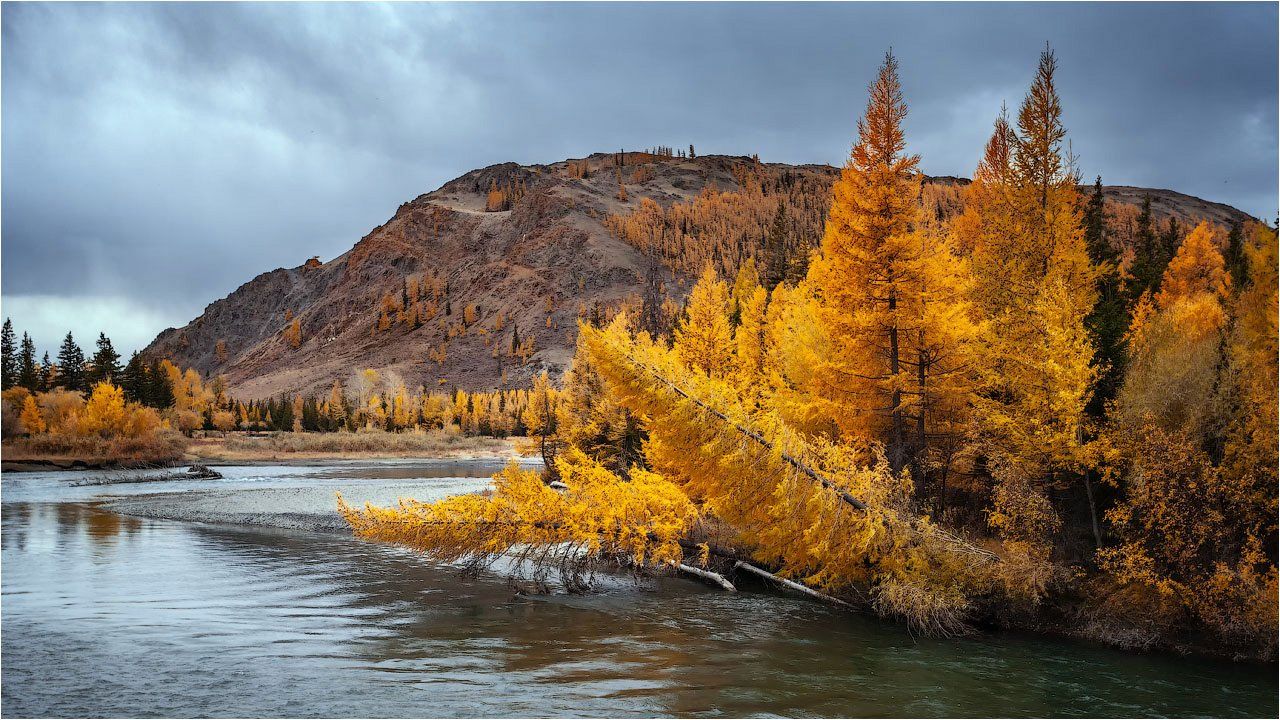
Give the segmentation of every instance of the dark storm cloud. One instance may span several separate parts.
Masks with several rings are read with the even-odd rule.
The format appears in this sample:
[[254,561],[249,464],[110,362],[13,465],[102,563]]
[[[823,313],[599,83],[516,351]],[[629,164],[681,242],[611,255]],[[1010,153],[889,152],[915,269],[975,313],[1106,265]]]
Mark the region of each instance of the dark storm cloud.
[[764,160],[841,163],[848,150],[870,79],[886,47],[898,54],[911,111],[908,142],[931,174],[969,175],[1002,100],[1016,110],[1046,40],[1058,52],[1066,120],[1083,173],[1113,183],[1172,188],[1272,218],[1277,208],[1277,9],[1274,4],[820,5],[572,5],[26,4],[3,5],[3,310],[50,348],[67,327],[82,337],[101,326],[131,349],[167,325],[184,323],[212,301],[263,270],[339,254],[403,202],[475,167],[503,161],[548,162],[595,151],[694,142],[701,152],[760,154]]

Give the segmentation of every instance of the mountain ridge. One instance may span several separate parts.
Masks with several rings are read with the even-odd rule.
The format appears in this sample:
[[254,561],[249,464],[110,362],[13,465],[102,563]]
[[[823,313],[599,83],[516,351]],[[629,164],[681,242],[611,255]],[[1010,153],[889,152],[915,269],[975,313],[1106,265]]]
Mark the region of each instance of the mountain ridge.
[[[395,213],[336,258],[265,271],[209,305],[185,327],[164,329],[142,352],[147,358],[164,357],[208,375],[224,375],[230,393],[245,400],[290,392],[320,393],[368,366],[414,386],[456,386],[471,389],[525,386],[537,372],[562,373],[572,357],[578,319],[602,307],[613,308],[639,293],[647,275],[657,273],[675,299],[686,293],[690,277],[620,238],[605,224],[609,215],[628,215],[649,200],[663,208],[694,202],[710,188],[723,193],[743,192],[744,167],[775,184],[807,182],[818,188],[833,181],[840,169],[830,165],[761,163],[750,157],[717,155],[686,158],[646,153],[599,153],[537,166],[502,163],[472,170],[397,207]],[[1236,208],[1169,190],[1104,185],[1104,195],[1118,216],[1133,217],[1133,206],[1149,195],[1157,220],[1175,216],[1184,227],[1204,218],[1223,225],[1251,219]],[[951,212],[966,178],[942,176],[926,179]],[[527,352],[512,355],[517,338]],[[468,308],[475,310],[473,322],[465,322]],[[296,348],[289,331],[297,323]],[[392,316],[388,327],[378,327],[386,315]],[[412,282],[415,298],[405,304]],[[757,239],[743,237],[740,249]],[[414,306],[416,321],[404,316]],[[436,315],[421,319],[433,305]]]

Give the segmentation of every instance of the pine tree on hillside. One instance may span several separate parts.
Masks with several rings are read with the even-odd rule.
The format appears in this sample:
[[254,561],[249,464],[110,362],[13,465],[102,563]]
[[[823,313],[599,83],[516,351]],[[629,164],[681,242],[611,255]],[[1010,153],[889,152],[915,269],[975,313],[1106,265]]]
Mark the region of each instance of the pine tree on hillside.
[[18,371],[16,340],[11,320],[7,317],[0,332],[0,389],[8,389],[16,385]]
[[58,354],[58,364],[59,368],[58,385],[71,391],[82,392],[86,391],[85,358],[82,350],[75,342],[71,332],[69,330],[63,341]]
[[28,333],[24,332],[21,343],[18,362],[18,369],[17,384],[33,392],[39,391],[39,374],[36,364],[34,344]]

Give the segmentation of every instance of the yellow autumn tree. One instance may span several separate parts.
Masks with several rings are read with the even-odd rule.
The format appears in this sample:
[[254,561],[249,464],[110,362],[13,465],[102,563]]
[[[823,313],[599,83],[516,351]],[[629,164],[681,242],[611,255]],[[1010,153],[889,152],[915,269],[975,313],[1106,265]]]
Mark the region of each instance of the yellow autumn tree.
[[768,317],[767,291],[754,282],[754,277],[752,283],[735,283],[735,291],[739,294],[738,309],[739,321],[734,330],[734,379],[741,393],[757,405],[763,404],[771,382],[770,375],[772,364],[771,358],[775,350],[769,334]]
[[536,583],[545,586],[551,572],[559,572],[559,579],[571,588],[587,586],[591,572],[601,561],[624,556],[638,566],[664,566],[681,561],[684,554],[679,542],[698,517],[697,510],[681,490],[658,474],[635,470],[625,482],[574,448],[555,459],[556,473],[566,489],[559,491],[544,483],[540,474],[511,465],[495,476],[492,493],[458,495],[431,503],[402,500],[398,507],[384,508],[368,505],[362,509],[351,508],[339,497],[339,510],[359,537],[408,545],[442,561],[462,563],[474,571],[487,567],[505,553],[531,562]]
[[1175,255],[1169,263],[1162,278],[1159,291],[1155,297],[1156,306],[1164,310],[1181,299],[1204,293],[1215,295],[1220,301],[1230,296],[1231,278],[1225,268],[1225,261],[1215,240],[1213,227],[1206,221],[1200,223],[1182,242]]
[[680,357],[691,367],[713,376],[725,376],[732,370],[733,338],[729,322],[729,295],[727,285],[717,277],[713,268],[708,264],[691,292],[686,312],[675,332],[675,346]]
[[85,406],[80,422],[84,434],[105,436],[113,436],[123,431],[127,417],[124,397],[122,389],[108,382],[99,382],[94,388]]
[[41,413],[38,405],[34,396],[28,394],[25,398],[20,416],[20,421],[25,432],[30,435],[40,434],[46,431],[46,424]]
[[1225,404],[1228,417],[1223,463],[1224,471],[1232,482],[1238,517],[1248,534],[1263,541],[1276,536],[1277,502],[1277,449],[1280,445],[1277,390],[1280,386],[1277,364],[1279,328],[1277,320],[1278,290],[1277,236],[1275,231],[1254,223],[1249,229],[1251,240],[1246,256],[1249,280],[1236,301],[1234,323],[1227,342],[1227,365],[1221,386],[1229,390],[1230,396]]
[[943,237],[919,229],[919,157],[907,154],[902,124],[908,112],[897,77],[897,60],[888,53],[870,90],[867,108],[858,125],[859,137],[835,187],[820,253],[810,266],[808,279],[817,297],[821,329],[830,339],[831,355],[814,377],[821,383],[813,388],[814,401],[825,405],[845,436],[883,443],[891,472],[899,473],[911,464],[918,488],[923,489],[926,470],[922,461],[928,449],[930,432],[939,434],[933,418],[961,416],[967,406],[969,346],[975,334],[966,306],[963,267]]
[[411,405],[406,387],[402,383],[396,387],[391,403],[391,410],[389,420],[390,428],[399,430],[411,426]]
[[1144,295],[1135,309],[1128,340],[1130,364],[1115,405],[1116,420],[1131,430],[1152,421],[1166,430],[1183,430],[1194,438],[1204,435],[1215,411],[1212,400],[1218,381],[1220,348],[1229,318],[1223,303],[1229,296],[1230,280],[1208,224],[1203,222],[1186,238],[1164,272],[1159,292],[1151,302]]
[[537,437],[539,453],[550,468],[554,454],[554,446],[548,442],[555,430],[555,392],[548,375],[545,371],[534,377],[533,387],[530,393],[530,400],[523,414],[523,421],[530,437]]
[[599,372],[621,405],[648,419],[646,457],[656,472],[679,481],[684,492],[733,529],[725,543],[751,549],[752,556],[780,568],[779,573],[840,594],[857,588],[870,589],[881,612],[905,618],[928,632],[945,633],[959,629],[970,606],[968,594],[989,583],[991,555],[949,534],[908,510],[910,485],[894,476],[882,460],[868,465],[860,448],[806,439],[767,414],[752,415],[740,404],[736,390],[726,380],[690,370],[675,352],[626,331],[626,316],[620,316],[603,331],[584,325],[579,330]]
[[1084,323],[1095,302],[1095,273],[1085,247],[1075,173],[1064,147],[1065,134],[1055,82],[1056,60],[1048,49],[1041,56],[1036,76],[1019,111],[1016,133],[1002,117],[997,122],[969,197],[976,202],[972,214],[957,224],[958,245],[969,248],[973,280],[970,297],[985,327],[979,367],[981,383],[975,404],[976,446],[996,480],[990,522],[1020,550],[1044,560],[1061,521],[1049,498],[1049,489],[1083,477],[1085,409],[1096,374],[1093,345]]
[[369,399],[366,413],[367,423],[372,427],[385,430],[387,418],[386,409],[381,397],[378,393],[373,393]]
[[300,320],[295,318],[286,327],[284,331],[284,338],[291,348],[296,349],[300,346],[302,338],[301,333]]

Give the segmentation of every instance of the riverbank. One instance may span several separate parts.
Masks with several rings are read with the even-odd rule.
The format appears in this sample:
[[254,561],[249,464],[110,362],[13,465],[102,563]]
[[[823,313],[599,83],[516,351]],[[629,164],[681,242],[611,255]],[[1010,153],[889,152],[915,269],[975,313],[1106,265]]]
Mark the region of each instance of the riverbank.
[[360,432],[356,433],[241,433],[235,432],[191,439],[185,451],[185,461],[211,465],[280,464],[321,464],[337,461],[433,458],[457,460],[508,460],[522,457],[516,448],[517,438],[498,438],[482,436],[469,436],[437,430],[419,433]]
[[163,431],[141,438],[120,437],[108,439],[92,436],[79,436],[44,434],[31,437],[6,439],[0,446],[0,469],[6,472],[45,471],[52,469],[93,469],[159,467],[182,464],[189,440],[176,431]]
[[0,470],[7,472],[34,472],[56,470],[124,469],[192,464],[215,465],[316,465],[337,462],[434,458],[458,460],[517,460],[522,457],[517,448],[518,438],[499,438],[465,435],[436,430],[422,433],[369,431],[354,433],[263,433],[227,432],[187,438],[175,432],[163,433],[148,441],[110,441],[93,438],[59,438],[43,436],[5,440],[0,447]]

